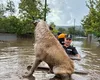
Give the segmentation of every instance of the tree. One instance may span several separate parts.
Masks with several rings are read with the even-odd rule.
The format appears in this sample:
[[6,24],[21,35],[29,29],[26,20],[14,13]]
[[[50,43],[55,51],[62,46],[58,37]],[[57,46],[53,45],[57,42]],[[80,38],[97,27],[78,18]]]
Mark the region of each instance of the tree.
[[68,29],[68,33],[74,35],[75,35],[75,31],[76,33],[75,28],[76,27],[71,27],[69,28]]
[[93,33],[93,25],[95,21],[95,14],[94,16],[95,12],[94,5],[94,1],[93,0],[89,0],[89,4],[87,4],[87,6],[90,10],[88,15],[86,15],[82,21],[82,24],[86,33],[86,34],[91,33]]
[[53,28],[53,31],[52,31],[55,36],[58,32],[57,28],[56,30],[56,26],[53,21],[52,23],[51,21],[50,26],[51,27]]
[[59,27],[58,30],[59,31],[62,33],[66,33],[67,31],[65,28]]
[[5,9],[3,4],[0,4],[0,17],[1,19],[4,15]]
[[9,0],[7,2],[7,4],[6,11],[10,12],[11,17],[13,14],[14,12],[15,14],[15,6],[13,1]]
[[[44,11],[45,9],[43,5],[40,0],[21,0],[21,1],[20,5],[19,3],[20,13],[25,16],[23,16],[25,20],[25,18],[36,20],[34,19],[43,19],[44,17]],[[47,12],[49,12],[49,8],[47,8]],[[21,17],[22,17],[22,16],[21,15]]]
[[91,33],[97,35],[95,36],[100,37],[100,0],[89,0],[87,4],[87,6],[89,9],[89,14],[84,17],[82,21],[82,24],[86,33],[87,34]]

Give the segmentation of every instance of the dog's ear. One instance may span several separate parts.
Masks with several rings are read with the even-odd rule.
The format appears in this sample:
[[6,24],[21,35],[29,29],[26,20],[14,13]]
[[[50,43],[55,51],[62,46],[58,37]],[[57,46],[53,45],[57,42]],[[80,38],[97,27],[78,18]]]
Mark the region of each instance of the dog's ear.
[[36,27],[37,25],[40,21],[41,20],[35,20],[33,23]]
[[37,26],[38,22],[34,22],[36,23],[33,23],[35,27]]

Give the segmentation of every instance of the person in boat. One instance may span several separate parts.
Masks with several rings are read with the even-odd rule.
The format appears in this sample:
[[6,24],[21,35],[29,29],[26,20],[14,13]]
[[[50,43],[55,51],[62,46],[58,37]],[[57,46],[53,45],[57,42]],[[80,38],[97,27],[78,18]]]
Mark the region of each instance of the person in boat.
[[78,52],[75,47],[71,46],[72,39],[72,35],[70,34],[66,35],[66,38],[64,39],[64,43],[63,47],[66,52],[67,53],[69,57],[78,57],[76,58],[81,59],[81,57],[79,53]]

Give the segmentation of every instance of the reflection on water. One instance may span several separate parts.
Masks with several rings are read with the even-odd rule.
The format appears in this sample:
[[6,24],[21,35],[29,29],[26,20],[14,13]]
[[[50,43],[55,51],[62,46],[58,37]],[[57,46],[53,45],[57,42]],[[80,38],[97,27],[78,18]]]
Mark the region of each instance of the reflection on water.
[[[5,41],[1,40],[0,43],[0,80],[22,80],[21,75],[26,69],[27,65],[28,65],[34,62],[34,57],[35,59],[34,55],[33,44],[33,40],[29,39],[15,39],[17,40]],[[73,80],[98,80],[100,79],[99,74],[100,76],[100,52],[99,54],[100,50],[100,46],[97,46],[97,43],[88,44],[85,38],[80,38],[82,39],[77,39],[73,41],[73,45],[76,46],[76,47],[78,51],[82,57],[82,60],[80,61],[75,61],[75,67],[80,70],[87,70],[89,71],[89,75],[76,75],[78,74],[71,75],[73,76]],[[52,74],[48,74],[47,72],[43,71],[36,71],[34,75],[35,76],[35,80],[59,80],[57,79],[53,79],[54,75]]]
[[4,35],[4,33],[0,33],[0,40],[5,41],[10,41],[18,39],[16,38],[18,37],[14,34],[9,34],[5,33]]
[[90,42],[92,43],[87,42],[87,39],[83,39],[85,40],[81,42],[83,43],[81,46],[82,50],[81,50],[83,55],[84,54],[85,54],[84,58],[81,62],[83,61],[84,62],[80,65],[89,71],[90,75],[89,75],[92,79],[93,80],[99,80],[100,79],[99,74],[100,76],[100,52],[99,54],[100,50],[100,46],[97,45],[100,43],[96,42]]

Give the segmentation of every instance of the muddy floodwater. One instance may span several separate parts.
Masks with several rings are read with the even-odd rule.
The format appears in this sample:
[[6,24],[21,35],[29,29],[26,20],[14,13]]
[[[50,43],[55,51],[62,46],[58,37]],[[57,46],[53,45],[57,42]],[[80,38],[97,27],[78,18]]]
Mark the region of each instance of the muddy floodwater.
[[[23,75],[25,71],[27,66],[34,62],[34,58],[35,58],[34,54],[34,50],[33,49],[34,43],[32,39],[19,39],[12,35],[9,35],[10,36],[8,37],[7,37],[8,35],[3,36],[5,35],[0,35],[0,80],[29,80],[31,79],[23,79],[22,77],[22,73]],[[72,80],[100,80],[100,47],[98,43],[99,42],[93,42],[91,43],[87,42],[87,39],[82,37],[80,37],[76,38],[73,42],[72,45],[76,47],[82,58],[81,61],[74,61],[75,63],[75,68],[78,70],[88,71],[89,73],[87,75],[79,74],[73,74],[72,76]],[[64,80],[62,79],[56,79],[54,78],[54,74],[49,74],[48,72],[44,71],[34,71],[36,72],[32,75],[34,76],[31,80]]]

